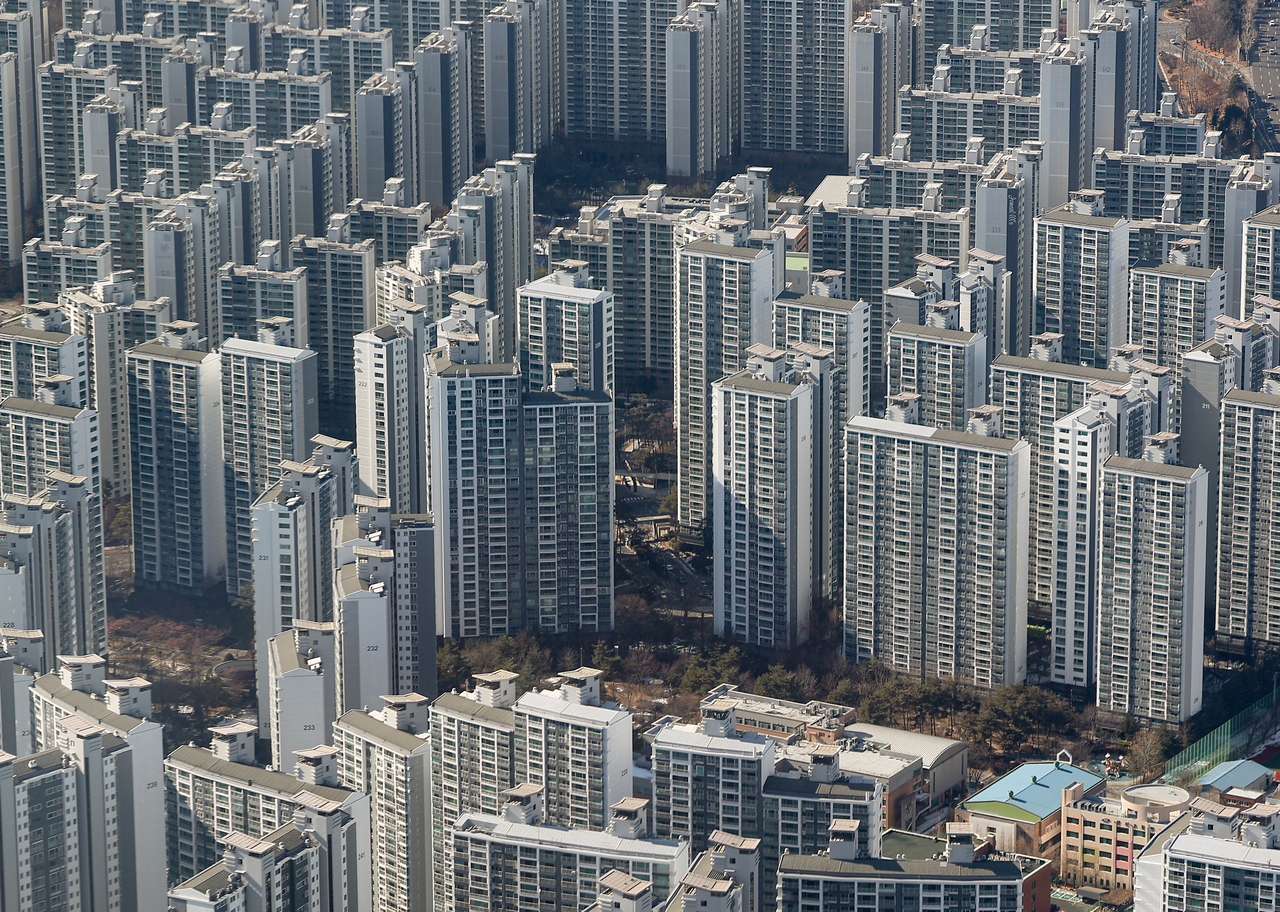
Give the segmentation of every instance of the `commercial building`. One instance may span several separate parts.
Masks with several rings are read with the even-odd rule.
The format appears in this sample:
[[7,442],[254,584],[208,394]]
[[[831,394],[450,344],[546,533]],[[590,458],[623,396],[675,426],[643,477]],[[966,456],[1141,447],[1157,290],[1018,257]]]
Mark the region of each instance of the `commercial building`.
[[1171,829],[1192,804],[1192,797],[1185,789],[1171,785],[1136,785],[1125,789],[1117,799],[1103,795],[1085,795],[1082,784],[1076,783],[1064,789],[1062,808],[1061,850],[1058,859],[1062,880],[1077,886],[1091,886],[1102,892],[1134,889],[1136,863],[1145,848]]
[[1051,858],[1059,854],[1062,841],[1064,803],[1102,794],[1105,790],[1106,779],[1072,764],[1071,754],[1060,750],[1056,761],[1024,763],[965,800],[959,807],[957,819],[969,823],[975,835],[990,840],[997,851],[1026,853]]

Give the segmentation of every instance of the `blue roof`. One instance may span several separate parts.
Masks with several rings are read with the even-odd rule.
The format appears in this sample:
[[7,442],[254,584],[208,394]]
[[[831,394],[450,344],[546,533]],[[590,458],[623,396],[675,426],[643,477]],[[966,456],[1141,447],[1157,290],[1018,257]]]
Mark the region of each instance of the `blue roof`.
[[1087,770],[1063,763],[1049,762],[1034,762],[1022,764],[976,794],[965,799],[966,806],[982,802],[1005,804],[1043,820],[1059,810],[1062,803],[1062,790],[1074,782],[1082,783],[1086,792],[1102,781],[1102,777]]
[[1254,785],[1260,778],[1269,777],[1271,772],[1268,768],[1256,762],[1248,760],[1237,760],[1221,763],[1214,767],[1198,780],[1199,785],[1221,791],[1226,791],[1232,788],[1248,788]]

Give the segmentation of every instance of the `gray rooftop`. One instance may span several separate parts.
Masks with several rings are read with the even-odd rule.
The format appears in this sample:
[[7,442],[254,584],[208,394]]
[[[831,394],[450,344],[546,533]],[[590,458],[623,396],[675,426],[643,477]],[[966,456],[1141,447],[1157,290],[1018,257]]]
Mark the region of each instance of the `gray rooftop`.
[[293,796],[305,790],[324,798],[344,803],[358,793],[342,788],[308,784],[286,773],[220,759],[205,749],[184,745],[173,751],[166,759],[166,766],[173,765],[204,773],[210,777],[237,783],[243,787],[285,796]]
[[447,693],[439,696],[432,704],[432,710],[459,716],[466,716],[497,725],[514,728],[514,714],[512,710],[486,706],[477,701],[457,694]]
[[425,750],[428,746],[428,741],[409,732],[402,731],[392,727],[364,712],[357,710],[345,712],[340,718],[337,723],[364,735],[385,745],[407,753],[413,753]]

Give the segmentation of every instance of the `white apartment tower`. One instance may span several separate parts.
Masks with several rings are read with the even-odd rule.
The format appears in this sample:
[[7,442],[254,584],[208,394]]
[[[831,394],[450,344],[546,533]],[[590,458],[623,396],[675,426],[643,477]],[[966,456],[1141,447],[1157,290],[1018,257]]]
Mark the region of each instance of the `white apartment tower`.
[[846,154],[846,98],[847,6],[841,2],[793,0],[779,4],[748,0],[741,6],[741,93],[743,149],[839,155]]
[[105,653],[107,645],[106,595],[100,500],[85,478],[51,472],[49,489],[36,496],[6,495],[4,520],[0,524],[0,552],[10,569],[4,584],[3,621],[17,630],[47,630],[48,653],[55,655]]
[[517,292],[520,324],[520,346],[521,368],[532,391],[553,385],[553,364],[566,363],[573,365],[580,387],[594,392],[612,394],[614,390],[614,294],[592,287],[598,283],[588,272],[586,261],[559,261],[551,274],[521,287]]
[[451,821],[468,812],[501,814],[504,792],[514,786],[514,713],[516,672],[498,671],[474,675],[475,689],[470,692],[441,694],[431,705],[432,850],[434,859],[433,883],[437,909],[453,908],[453,866],[448,841]]
[[304,622],[270,639],[267,652],[268,664],[268,682],[267,703],[273,767],[284,771],[290,767],[296,754],[331,742],[333,724],[336,720],[335,643],[334,624],[321,622]]
[[889,155],[897,128],[897,99],[899,89],[912,81],[910,6],[891,1],[864,14],[850,27],[847,52],[848,80],[848,157],[851,173],[859,156],[866,153],[876,156]]
[[318,377],[317,395],[335,414],[326,417],[326,423],[349,428],[355,403],[354,337],[373,324],[376,295],[375,244],[371,238],[356,241],[352,236],[349,215],[333,214],[325,238],[295,237],[289,245],[289,268],[307,267],[307,336],[298,336],[297,346],[310,348],[316,354]]
[[447,27],[428,36],[413,52],[418,83],[417,93],[422,129],[420,133],[418,191],[422,200],[436,206],[448,206],[472,172],[473,152],[471,42],[467,30],[457,27]]
[[602,674],[599,669],[584,667],[560,673],[558,690],[528,691],[514,704],[515,750],[515,781],[542,788],[545,821],[553,825],[598,831],[606,829],[615,803],[632,797],[631,732],[632,716],[614,704],[602,702]]
[[35,496],[47,487],[51,473],[62,472],[85,478],[96,496],[101,494],[100,443],[97,412],[77,405],[78,395],[72,388],[72,379],[63,375],[54,375],[39,382],[35,398],[29,400],[12,395],[0,402],[0,452],[4,452],[6,458],[0,461],[0,493]]
[[1061,336],[1046,334],[1033,338],[1032,358],[1001,355],[992,363],[989,399],[991,404],[1003,409],[1003,435],[1012,439],[1026,439],[1032,447],[1032,473],[1030,489],[1030,560],[1028,598],[1046,604],[1052,599],[1055,561],[1053,539],[1056,514],[1056,478],[1054,422],[1087,404],[1090,384],[1101,381],[1121,387],[1128,381],[1122,372],[1061,363]]
[[135,584],[172,590],[198,597],[223,582],[227,562],[222,416],[222,376],[219,355],[206,351],[206,340],[197,336],[194,324],[168,324],[158,340],[138,345],[128,353],[128,385]]
[[1280,385],[1271,379],[1263,391],[1252,392],[1239,388],[1229,391],[1221,401],[1221,442],[1216,621],[1215,638],[1219,649],[1244,656],[1273,646],[1280,641],[1280,567],[1274,556],[1276,543],[1280,538],[1280,530],[1275,521],[1275,505],[1280,499],[1280,468],[1277,464],[1276,430],[1280,427]]
[[[302,623],[330,622],[334,615],[334,521],[352,511],[354,481],[343,477],[353,475],[352,443],[317,437],[314,455],[304,464],[288,458],[278,463],[278,479],[252,505],[252,546],[256,649],[259,693],[268,691],[268,644],[272,638]],[[264,730],[267,724],[266,707],[262,705],[259,718]]]
[[[1056,514],[1058,521],[1052,523],[1053,546],[1051,603],[1053,612],[1050,630],[1053,648],[1050,664],[1054,682],[1082,688],[1095,682],[1100,546],[1100,486],[1102,467],[1113,454],[1132,459],[1142,455],[1144,437],[1160,430],[1152,400],[1129,384],[1116,387],[1102,380],[1090,386],[1087,402],[1079,409],[1053,422],[1053,485],[1039,490],[1040,497],[1052,497],[1052,509],[1042,500],[1042,518],[1047,521]],[[1062,512],[1067,514],[1067,523],[1062,523]],[[1041,568],[1047,579],[1049,570]]]
[[983,334],[958,330],[959,305],[944,302],[931,306],[927,324],[915,325],[900,320],[889,329],[886,336],[886,360],[889,397],[903,392],[919,394],[919,420],[922,425],[959,431],[967,427],[970,410],[986,404],[987,370],[986,358],[987,342]]
[[356,443],[363,456],[360,462],[362,491],[372,496],[390,499],[396,513],[416,512],[421,502],[421,450],[423,443],[420,430],[422,404],[419,397],[421,385],[416,375],[423,370],[421,358],[423,351],[412,334],[400,325],[386,323],[355,336],[356,416]]
[[795,647],[809,639],[811,607],[822,583],[832,584],[824,572],[829,551],[822,550],[829,514],[821,508],[831,499],[831,462],[821,445],[831,446],[834,413],[829,354],[822,349],[815,359],[824,363],[827,384],[822,384],[822,366],[816,378],[787,368],[787,352],[764,345],[749,346],[745,368],[711,384],[712,481],[711,512],[714,564],[713,610],[715,635],[756,645]]
[[430,753],[428,699],[417,694],[384,697],[384,709],[372,712],[354,710],[344,713],[334,725],[334,737],[342,785],[370,796],[370,827],[379,837],[373,841],[371,855],[373,908],[381,910],[394,909],[404,912],[428,912],[432,907],[430,816]]
[[551,45],[550,6],[530,0],[508,0],[492,9],[483,20],[484,64],[483,83],[485,155],[492,161],[506,160],[516,153],[535,153],[550,140],[552,128],[552,72],[559,49]]
[[704,705],[700,722],[682,725],[670,719],[660,721],[644,736],[651,741],[654,764],[654,821],[656,837],[687,840],[693,853],[706,850],[714,833],[750,838],[761,836],[765,822],[762,795],[765,780],[773,773],[775,762],[775,739],[755,732],[737,731],[733,701],[725,700]]
[[1063,362],[1106,369],[1113,349],[1125,341],[1128,285],[1128,220],[1103,216],[1101,191],[1080,191],[1064,206],[1050,211],[1036,220],[1035,331],[1063,335]]
[[2,898],[6,909],[161,909],[164,902],[163,879],[140,881],[133,860],[145,854],[147,841],[131,800],[134,751],[128,743],[85,718],[65,719],[56,745],[22,758],[0,751],[0,837],[10,849],[4,861]]
[[316,352],[255,341],[228,339],[221,348],[223,420],[223,452],[226,465],[227,591],[234,596],[254,581],[253,508],[255,501],[279,479],[281,461],[303,462],[310,454],[311,441],[318,431],[318,381]]
[[851,301],[815,294],[799,294],[785,290],[773,299],[773,347],[788,349],[801,344],[809,344],[832,351],[836,372],[836,397],[840,428],[854,415],[871,414],[871,307],[864,301]]
[[[914,424],[915,395],[909,394],[891,400],[887,419],[855,417],[847,425],[845,655],[854,662],[877,658],[914,677],[954,677],[983,687],[1017,683],[1026,676],[1026,588],[1031,450],[1029,443],[957,431],[933,429]],[[937,500],[937,519],[924,506]],[[885,540],[898,543],[891,553],[882,547]]]
[[718,163],[731,154],[739,120],[738,111],[731,106],[730,93],[737,79],[734,69],[733,47],[739,28],[734,8],[729,3],[704,1],[691,4],[666,26],[665,89],[667,175],[674,177],[699,178],[714,174]]
[[[118,875],[121,885],[132,881],[137,897],[137,909],[162,907],[166,873],[158,862],[164,855],[165,798],[163,784],[163,726],[147,717],[151,715],[150,682],[140,678],[113,680],[106,679],[106,660],[99,655],[60,656],[60,671],[38,677],[30,690],[35,750],[42,753],[66,744],[69,732],[101,731],[104,742],[111,736],[129,745],[132,761],[120,771],[113,790],[120,804],[130,804],[132,819],[129,834],[133,852],[117,856],[100,875],[113,868],[111,881]],[[106,803],[107,821],[116,813],[128,821],[126,809]],[[120,910],[128,907],[121,901]]]
[[1149,436],[1142,461],[1112,455],[1102,467],[1098,506],[1102,517],[1098,601],[1098,707],[1159,722],[1182,723],[1200,710],[1202,693],[1206,560],[1208,541],[1208,474],[1203,467],[1183,467],[1176,462],[1177,437],[1167,432]]
[[89,387],[88,406],[98,412],[102,439],[102,477],[113,486],[128,484],[130,471],[127,355],[131,347],[157,338],[162,325],[170,322],[171,307],[167,298],[154,301],[140,300],[131,273],[115,273],[85,289],[74,289],[60,297],[59,308],[68,316],[71,331],[84,338],[87,345]]
[[280,240],[268,240],[260,245],[256,263],[248,267],[225,262],[218,270],[217,275],[221,338],[257,339],[258,320],[277,317],[292,319],[299,346],[309,338],[307,269],[302,266],[283,271],[281,244]]
[[1276,259],[1280,254],[1280,206],[1273,206],[1244,219],[1243,261],[1240,299],[1230,301],[1228,315],[1233,316],[1247,312],[1255,295],[1260,294],[1275,298],[1280,296],[1280,269]]
[[683,534],[696,535],[711,519],[712,442],[709,431],[711,425],[712,383],[745,367],[747,346],[770,342],[772,334],[770,304],[775,290],[773,253],[766,249],[728,246],[707,241],[696,241],[677,250],[675,417],[678,443],[679,524]]
[[1129,321],[1128,342],[1141,346],[1144,358],[1152,363],[1173,369],[1175,378],[1180,381],[1182,358],[1188,351],[1213,337],[1217,317],[1226,314],[1226,273],[1222,268],[1210,269],[1200,266],[1197,245],[1186,242],[1174,246],[1174,260],[1160,265],[1141,261],[1130,270]]

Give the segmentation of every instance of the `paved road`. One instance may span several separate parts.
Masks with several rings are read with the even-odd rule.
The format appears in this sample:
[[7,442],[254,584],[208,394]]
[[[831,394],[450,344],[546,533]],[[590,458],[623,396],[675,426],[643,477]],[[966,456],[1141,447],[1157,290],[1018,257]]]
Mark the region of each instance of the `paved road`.
[[1265,0],[1259,9],[1257,46],[1251,57],[1251,89],[1252,113],[1258,129],[1259,144],[1265,152],[1276,148],[1276,99],[1280,98],[1280,4],[1275,0]]

